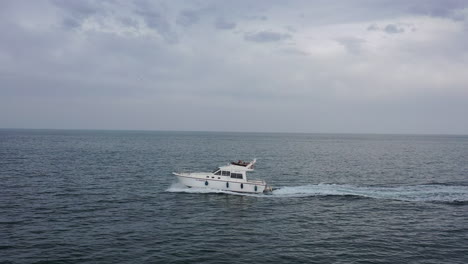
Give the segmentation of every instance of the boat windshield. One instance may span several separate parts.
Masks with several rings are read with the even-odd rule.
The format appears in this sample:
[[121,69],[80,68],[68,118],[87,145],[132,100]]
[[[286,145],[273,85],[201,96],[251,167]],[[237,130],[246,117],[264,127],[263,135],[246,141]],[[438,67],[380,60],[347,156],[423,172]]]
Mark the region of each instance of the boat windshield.
[[216,168],[216,169],[212,171],[213,174],[220,170],[220,168]]

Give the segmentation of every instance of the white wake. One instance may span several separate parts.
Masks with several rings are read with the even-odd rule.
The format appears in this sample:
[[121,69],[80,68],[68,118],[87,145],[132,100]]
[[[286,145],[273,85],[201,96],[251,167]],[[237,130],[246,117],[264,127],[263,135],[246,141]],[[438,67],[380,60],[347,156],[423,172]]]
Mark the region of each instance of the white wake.
[[431,184],[425,185],[398,186],[390,187],[360,186],[341,184],[314,184],[299,186],[287,186],[279,188],[268,194],[246,194],[227,191],[201,188],[189,188],[183,185],[177,183],[170,186],[166,191],[171,192],[200,193],[220,193],[258,197],[271,198],[288,198],[299,197],[330,196],[352,196],[379,199],[407,201],[438,202],[468,202],[468,186]]

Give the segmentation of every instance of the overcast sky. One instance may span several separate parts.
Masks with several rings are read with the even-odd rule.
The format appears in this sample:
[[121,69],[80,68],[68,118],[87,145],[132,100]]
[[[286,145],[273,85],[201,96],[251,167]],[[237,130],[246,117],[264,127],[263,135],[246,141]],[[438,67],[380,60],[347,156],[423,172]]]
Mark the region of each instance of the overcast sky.
[[295,132],[468,134],[468,1],[435,0],[275,1],[136,1],[2,0],[0,4],[0,128],[45,128],[228,131]]

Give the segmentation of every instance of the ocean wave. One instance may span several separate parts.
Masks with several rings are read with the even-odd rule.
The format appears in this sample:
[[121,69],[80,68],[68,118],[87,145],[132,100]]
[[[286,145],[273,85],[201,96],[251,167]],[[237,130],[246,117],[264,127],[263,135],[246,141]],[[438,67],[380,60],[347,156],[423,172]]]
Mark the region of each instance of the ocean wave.
[[363,186],[359,186],[344,184],[314,184],[298,186],[287,186],[281,187],[268,194],[249,194],[202,188],[189,188],[178,183],[172,185],[165,191],[172,192],[199,193],[219,193],[270,198],[293,198],[323,196],[347,196],[367,198],[418,202],[435,202],[461,204],[468,204],[468,186],[456,185],[450,185],[428,184],[390,187]]

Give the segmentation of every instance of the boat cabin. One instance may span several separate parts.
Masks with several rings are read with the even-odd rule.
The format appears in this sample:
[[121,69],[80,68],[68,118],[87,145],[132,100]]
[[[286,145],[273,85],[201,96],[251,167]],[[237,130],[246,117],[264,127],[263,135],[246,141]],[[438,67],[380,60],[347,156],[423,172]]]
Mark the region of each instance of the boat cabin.
[[231,162],[229,165],[220,167],[216,169],[213,171],[213,175],[218,176],[227,176],[231,178],[232,179],[241,179],[246,181],[247,180],[246,176],[246,172],[249,171],[253,171],[253,163],[255,162],[250,162],[250,163],[239,160],[238,162]]
[[245,178],[243,173],[241,172],[232,172],[228,170],[222,170],[221,168],[217,168],[213,173],[215,175],[225,176],[229,176],[231,178],[241,179]]

